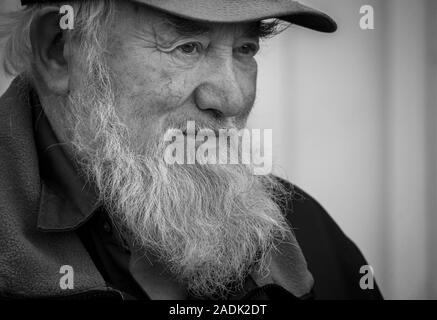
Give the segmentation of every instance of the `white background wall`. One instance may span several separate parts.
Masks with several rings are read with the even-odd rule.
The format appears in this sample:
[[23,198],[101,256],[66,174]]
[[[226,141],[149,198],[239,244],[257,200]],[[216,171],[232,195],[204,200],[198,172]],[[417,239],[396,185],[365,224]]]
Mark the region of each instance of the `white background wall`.
[[[437,122],[436,39],[437,2],[410,0],[352,0],[315,1],[304,1],[327,11],[338,21],[339,29],[335,35],[319,34],[295,27],[273,40],[261,54],[260,65],[259,99],[252,118],[252,127],[274,128],[274,149],[277,165],[276,171],[302,187],[318,199],[342,228],[359,246],[374,269],[385,298],[437,298],[436,259],[437,168],[436,135]],[[375,30],[364,30],[359,29],[360,7],[366,4],[372,5],[375,11]]]
[[[404,299],[437,298],[437,277],[432,274],[437,268],[437,93],[437,1],[429,0],[301,0],[330,13],[339,24],[339,31],[331,36],[295,27],[265,44],[259,58],[260,67],[257,102],[249,123],[253,128],[273,128],[275,172],[297,184],[318,199],[350,238],[356,242],[374,269],[377,279],[385,297],[391,299]],[[360,7],[367,4],[372,5],[375,11],[375,30],[364,30],[359,29]],[[0,71],[0,93],[6,88],[9,80]],[[16,0],[1,1],[0,10],[16,5]]]

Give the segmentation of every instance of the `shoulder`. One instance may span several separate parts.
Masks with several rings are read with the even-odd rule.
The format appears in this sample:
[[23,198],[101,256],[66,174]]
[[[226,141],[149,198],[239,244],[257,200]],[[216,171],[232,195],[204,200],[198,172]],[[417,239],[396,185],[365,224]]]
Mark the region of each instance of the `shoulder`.
[[[298,186],[284,179],[275,176],[275,179],[279,181],[282,190],[276,190],[276,195],[281,195],[275,199],[290,222],[294,231],[299,231],[299,226],[311,226],[311,229],[320,229],[331,228],[338,234],[334,234],[338,237],[342,237],[347,238],[344,234],[320,203]],[[307,234],[312,231],[307,230]]]
[[318,201],[302,189],[286,180],[276,177],[284,188],[281,192],[287,195],[279,199],[279,203],[291,226],[306,259],[310,270],[315,280],[314,290],[316,298],[325,299],[378,299],[382,298],[377,286],[372,290],[364,290],[359,287],[360,278],[364,275],[359,272],[361,267],[368,264],[357,246],[344,233]]

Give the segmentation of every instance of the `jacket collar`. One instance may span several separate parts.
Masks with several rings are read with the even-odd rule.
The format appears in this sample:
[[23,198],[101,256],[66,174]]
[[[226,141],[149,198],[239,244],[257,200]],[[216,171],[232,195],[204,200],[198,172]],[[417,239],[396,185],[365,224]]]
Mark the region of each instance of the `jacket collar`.
[[75,230],[89,219],[100,205],[98,201],[97,193],[80,176],[67,156],[61,143],[59,143],[39,102],[37,95],[32,91],[29,96],[29,101],[33,110],[35,137],[39,161],[40,171],[42,181],[42,190],[37,223],[37,229],[48,232],[67,231]]
[[[34,125],[29,99],[30,86],[26,77],[20,76],[13,80],[8,90],[0,97],[0,205],[0,244],[0,296],[10,299],[87,297],[120,297],[119,293],[109,288],[90,257],[88,252],[75,232],[53,233],[40,232],[36,229],[38,217],[37,215],[41,196],[42,185],[46,191],[46,182],[42,183],[39,167],[40,161],[36,150]],[[63,290],[59,284],[60,279],[59,270],[62,265],[70,265],[74,267],[74,288],[70,290]]]

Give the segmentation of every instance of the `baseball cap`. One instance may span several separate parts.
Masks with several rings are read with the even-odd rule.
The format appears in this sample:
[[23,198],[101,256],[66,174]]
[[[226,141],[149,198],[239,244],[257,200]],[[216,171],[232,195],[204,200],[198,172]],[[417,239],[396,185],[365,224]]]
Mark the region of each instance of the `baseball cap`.
[[[184,18],[199,21],[207,22],[230,23],[256,21],[273,18],[277,18],[291,23],[297,25],[321,32],[331,33],[336,31],[337,27],[336,22],[328,15],[318,10],[302,4],[296,1],[288,0],[128,0],[144,4],[156,9]],[[65,0],[21,0],[22,5],[27,5],[39,3],[44,3],[65,2]]]

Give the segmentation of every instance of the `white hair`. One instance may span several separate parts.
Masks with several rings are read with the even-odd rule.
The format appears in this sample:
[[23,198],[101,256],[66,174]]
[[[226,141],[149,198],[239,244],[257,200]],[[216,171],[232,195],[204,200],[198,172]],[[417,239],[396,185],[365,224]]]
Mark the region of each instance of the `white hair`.
[[[49,3],[29,5],[18,11],[0,14],[0,44],[4,44],[3,67],[7,74],[13,76],[24,73],[31,78],[33,58],[30,37],[30,26],[33,20],[40,10],[46,7],[51,6],[61,7],[64,3]],[[67,2],[73,7],[75,15],[74,29],[72,31],[73,39],[77,40],[82,49],[86,54],[86,61],[92,61],[95,56],[101,54],[105,47],[108,33],[106,32],[113,20],[115,9],[115,0],[86,0],[80,1]]]

